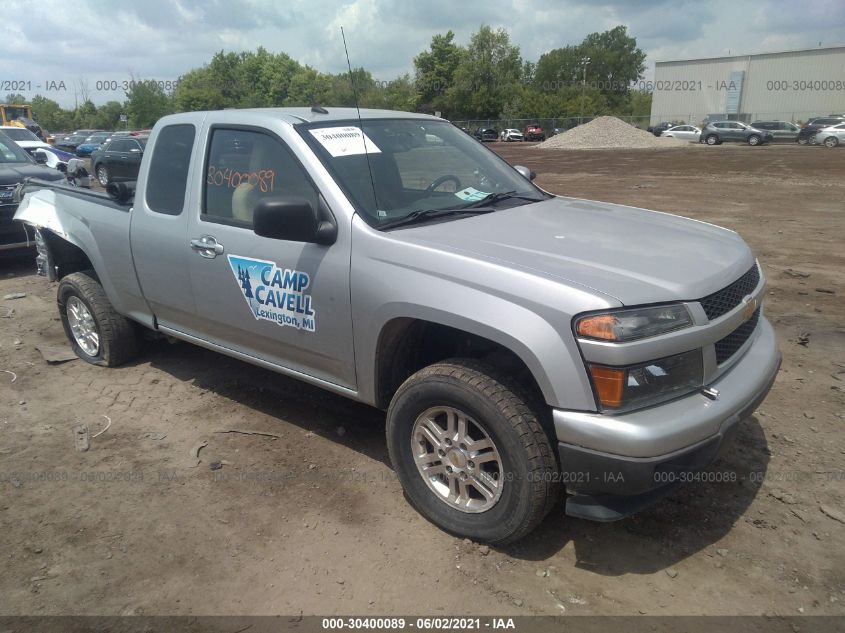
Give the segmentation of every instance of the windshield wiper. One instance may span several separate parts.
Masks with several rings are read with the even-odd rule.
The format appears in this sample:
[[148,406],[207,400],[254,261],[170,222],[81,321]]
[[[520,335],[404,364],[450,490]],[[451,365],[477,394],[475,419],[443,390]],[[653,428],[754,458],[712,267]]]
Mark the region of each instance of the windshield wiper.
[[378,225],[378,229],[385,229],[414,224],[423,222],[430,219],[453,216],[463,214],[481,214],[493,212],[493,208],[474,208],[463,207],[459,208],[433,209],[418,209],[401,218]]
[[489,194],[485,197],[460,207],[452,207],[456,209],[475,209],[489,206],[505,200],[513,199],[530,201],[531,202],[540,202],[544,198],[539,198],[525,194],[519,194],[516,190],[504,192],[496,192]]

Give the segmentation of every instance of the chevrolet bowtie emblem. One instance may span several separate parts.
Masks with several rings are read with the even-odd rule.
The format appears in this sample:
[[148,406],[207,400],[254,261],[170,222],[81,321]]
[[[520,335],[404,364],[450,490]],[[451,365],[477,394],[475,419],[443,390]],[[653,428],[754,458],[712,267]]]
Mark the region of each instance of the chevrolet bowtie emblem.
[[748,296],[742,300],[746,304],[743,313],[743,322],[748,320],[752,317],[758,306],[758,300],[750,296]]

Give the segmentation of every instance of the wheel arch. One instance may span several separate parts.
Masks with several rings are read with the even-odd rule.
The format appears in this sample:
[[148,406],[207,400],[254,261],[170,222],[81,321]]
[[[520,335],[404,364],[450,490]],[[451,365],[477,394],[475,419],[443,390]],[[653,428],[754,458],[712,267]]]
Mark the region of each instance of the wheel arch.
[[396,390],[412,373],[426,366],[449,358],[462,357],[481,360],[517,378],[531,397],[544,405],[593,410],[596,404],[578,349],[572,350],[553,327],[536,315],[519,323],[518,315],[513,315],[513,327],[508,330],[455,313],[427,310],[425,314],[397,315],[384,320],[379,328],[372,354],[372,377],[363,376],[361,387],[373,389],[368,399],[380,408],[386,408]]

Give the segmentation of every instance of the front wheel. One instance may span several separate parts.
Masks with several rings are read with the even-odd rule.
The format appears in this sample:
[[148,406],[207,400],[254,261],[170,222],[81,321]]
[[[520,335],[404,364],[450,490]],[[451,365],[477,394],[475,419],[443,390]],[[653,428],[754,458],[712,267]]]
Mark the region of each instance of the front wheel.
[[110,174],[108,168],[104,165],[98,165],[95,171],[96,171],[97,178],[100,184],[105,187],[109,184],[110,180]]
[[550,442],[535,413],[519,392],[519,388],[484,364],[462,359],[452,359],[424,368],[413,375],[399,388],[390,405],[387,418],[387,443],[392,464],[410,502],[423,516],[450,533],[482,542],[503,544],[523,538],[542,521],[559,496],[557,467]]
[[836,147],[839,143],[838,138],[833,136],[830,136],[825,139],[823,143],[826,147],[831,148]]
[[717,144],[718,142],[718,137],[715,135],[710,135],[706,137],[705,141],[707,145],[711,145],[712,146]]
[[756,146],[760,144],[761,140],[762,140],[760,136],[756,135],[752,135],[748,137],[747,142],[750,146]]
[[116,312],[109,301],[102,287],[92,271],[73,273],[63,278],[59,284],[57,298],[60,316],[66,334],[75,353],[83,360],[92,364],[111,367],[120,365],[134,358],[138,352],[138,339],[135,325],[129,320]]

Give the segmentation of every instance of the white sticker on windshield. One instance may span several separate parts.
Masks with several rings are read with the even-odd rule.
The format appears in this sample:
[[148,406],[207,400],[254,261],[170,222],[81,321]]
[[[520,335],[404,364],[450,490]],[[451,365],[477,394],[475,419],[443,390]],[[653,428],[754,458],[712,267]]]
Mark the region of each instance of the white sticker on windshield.
[[373,142],[359,127],[351,126],[335,127],[314,129],[308,130],[333,157],[356,155],[371,153],[381,153],[380,149]]
[[491,194],[486,192],[480,191],[472,187],[468,187],[460,191],[454,193],[454,195],[458,197],[464,201],[472,202],[480,200],[486,197]]

